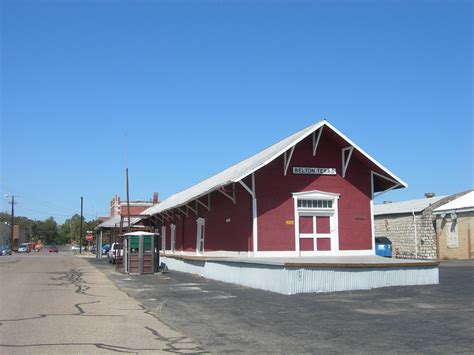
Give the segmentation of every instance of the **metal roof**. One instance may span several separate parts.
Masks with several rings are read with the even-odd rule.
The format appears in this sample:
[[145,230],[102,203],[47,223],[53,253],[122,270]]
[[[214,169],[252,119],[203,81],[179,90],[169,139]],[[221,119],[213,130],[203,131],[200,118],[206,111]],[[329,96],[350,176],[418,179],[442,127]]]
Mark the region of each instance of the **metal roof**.
[[388,203],[384,204],[374,205],[374,214],[375,216],[379,215],[398,214],[410,213],[415,212],[415,213],[423,211],[424,209],[446,197],[447,196],[435,196],[435,197],[410,200],[405,201]]
[[474,210],[474,191],[471,191],[466,194],[451,201],[433,210],[436,213],[440,213],[448,211],[469,211]]
[[407,187],[406,183],[376,161],[328,122],[326,120],[322,120],[301,130],[290,136],[265,149],[255,155],[236,164],[215,175],[196,184],[187,189],[173,195],[169,197],[157,205],[147,209],[146,213],[152,215],[177,207],[184,205],[189,202],[231,183],[239,181],[266,165],[323,126],[327,126],[348,143],[374,164],[389,177],[395,180],[402,186]]
[[141,235],[148,236],[152,236],[159,235],[159,233],[154,233],[142,231],[137,231],[135,232],[125,233],[124,236],[137,236]]
[[[120,215],[116,215],[98,225],[95,229],[104,228],[112,228],[119,227],[120,225],[121,216]],[[131,218],[130,221],[132,225],[140,221],[142,219],[140,218]],[[128,218],[124,218],[123,223],[124,227],[128,226]]]

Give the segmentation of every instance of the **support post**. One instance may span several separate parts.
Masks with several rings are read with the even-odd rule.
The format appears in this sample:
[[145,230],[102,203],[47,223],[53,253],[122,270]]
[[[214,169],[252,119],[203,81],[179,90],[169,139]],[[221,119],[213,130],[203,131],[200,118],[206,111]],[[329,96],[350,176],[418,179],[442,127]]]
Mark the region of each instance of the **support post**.
[[252,199],[252,209],[253,221],[252,225],[253,243],[253,250],[254,256],[258,251],[258,235],[257,214],[257,207],[256,190],[255,177],[253,172],[252,175],[252,190],[253,194]]
[[[257,205],[256,192],[255,177],[252,172],[251,178],[252,184],[251,188],[248,186],[241,180],[239,182],[252,197],[252,247],[254,255],[258,252],[258,236]],[[250,251],[248,253],[250,256]]]
[[81,205],[80,228],[80,233],[79,237],[80,241],[80,255],[82,252],[82,236],[83,218],[83,198],[81,195]]

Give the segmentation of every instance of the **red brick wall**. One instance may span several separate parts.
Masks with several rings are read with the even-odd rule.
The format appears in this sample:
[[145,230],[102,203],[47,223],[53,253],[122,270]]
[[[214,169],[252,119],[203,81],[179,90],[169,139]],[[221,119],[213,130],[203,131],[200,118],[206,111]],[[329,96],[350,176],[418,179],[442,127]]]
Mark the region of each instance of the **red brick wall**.
[[[130,214],[133,215],[139,214],[151,206],[135,206],[131,205],[130,208]],[[121,215],[123,216],[127,216],[128,214],[128,210],[127,205],[122,205],[121,210]]]

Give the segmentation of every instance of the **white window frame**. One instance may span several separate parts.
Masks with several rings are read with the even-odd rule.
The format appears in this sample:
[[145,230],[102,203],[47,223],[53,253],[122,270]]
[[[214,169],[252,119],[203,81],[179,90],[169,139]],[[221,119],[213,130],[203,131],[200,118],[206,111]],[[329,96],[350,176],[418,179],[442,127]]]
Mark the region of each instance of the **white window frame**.
[[[316,190],[312,190],[312,191],[293,193],[294,205],[294,214],[295,218],[294,227],[295,247],[296,251],[299,256],[337,255],[339,254],[339,242],[338,219],[338,199],[340,198],[340,194],[327,192]],[[330,223],[331,233],[330,232],[331,246],[331,251],[317,251],[317,237],[313,237],[314,249],[313,251],[300,251],[300,244],[299,221],[300,214],[301,216],[316,215],[314,214],[332,217],[332,223]],[[298,207],[298,200],[328,200],[332,201],[332,208],[316,208]],[[316,235],[316,232],[315,219],[313,219],[313,231]]]
[[171,253],[175,253],[176,235],[176,226],[174,223],[170,225],[170,233],[171,243],[170,247],[171,249]]
[[[200,255],[204,254],[205,246],[205,219],[201,217],[196,220],[197,224],[196,239],[196,255]],[[202,252],[199,250],[200,240],[201,238],[202,240],[202,245],[203,243]]]
[[163,225],[161,229],[161,248],[163,253],[167,252],[166,251],[166,225]]

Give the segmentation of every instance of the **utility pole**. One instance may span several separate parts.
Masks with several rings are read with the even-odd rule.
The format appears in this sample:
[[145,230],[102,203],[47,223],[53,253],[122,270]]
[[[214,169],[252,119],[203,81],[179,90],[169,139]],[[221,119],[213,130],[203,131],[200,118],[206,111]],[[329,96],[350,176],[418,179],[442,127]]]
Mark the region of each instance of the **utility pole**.
[[80,232],[79,238],[80,240],[80,255],[82,252],[82,236],[83,218],[83,197],[81,197],[81,209]]
[[10,202],[12,206],[11,215],[11,243],[10,247],[12,252],[13,252],[14,242],[14,213],[15,197],[13,194],[11,197],[11,202]]
[[128,219],[127,232],[129,232],[131,231],[131,227],[130,222],[131,224],[130,211],[130,204],[129,191],[129,187],[128,170],[128,166],[126,169],[126,186],[127,204],[127,209]]

